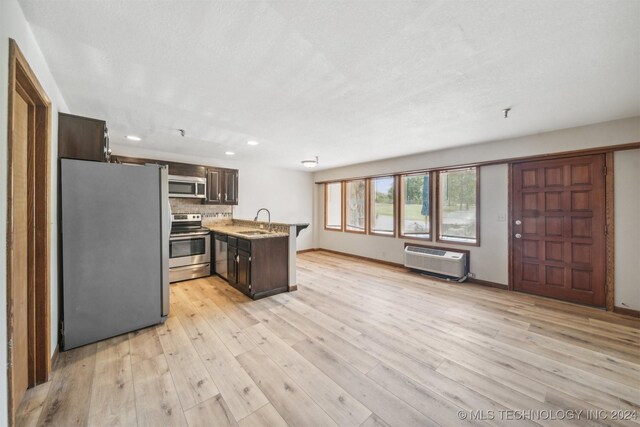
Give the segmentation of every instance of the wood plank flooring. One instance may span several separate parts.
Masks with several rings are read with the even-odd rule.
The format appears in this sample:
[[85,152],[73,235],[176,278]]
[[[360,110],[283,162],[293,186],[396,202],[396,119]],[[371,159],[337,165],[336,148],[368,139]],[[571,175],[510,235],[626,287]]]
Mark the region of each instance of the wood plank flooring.
[[[640,409],[640,320],[558,301],[474,285],[440,282],[397,268],[320,251],[298,256],[299,290],[253,302],[217,278],[212,277],[171,285],[171,317],[163,324],[63,353],[50,382],[28,391],[18,412],[17,425],[22,426],[321,426],[554,425],[638,425],[638,420],[615,420],[614,415],[637,414]],[[584,411],[581,419],[549,419],[548,414],[567,409]],[[532,419],[514,421],[504,418],[519,414],[510,411],[533,410]],[[458,417],[461,410],[468,416],[464,421]]]

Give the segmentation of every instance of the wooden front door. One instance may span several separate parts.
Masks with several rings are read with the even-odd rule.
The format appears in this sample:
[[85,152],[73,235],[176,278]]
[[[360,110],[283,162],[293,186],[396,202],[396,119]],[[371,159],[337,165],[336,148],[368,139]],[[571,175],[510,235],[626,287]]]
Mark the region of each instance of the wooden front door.
[[604,154],[580,157],[515,164],[512,171],[512,222],[513,289],[520,291],[596,306],[605,306],[606,273],[605,224],[605,165]]

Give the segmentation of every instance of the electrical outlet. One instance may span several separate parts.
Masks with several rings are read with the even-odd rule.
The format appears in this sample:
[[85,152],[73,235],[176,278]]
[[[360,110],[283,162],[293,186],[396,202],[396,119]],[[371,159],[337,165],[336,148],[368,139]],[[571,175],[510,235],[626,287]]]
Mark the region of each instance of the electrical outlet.
[[497,217],[497,221],[500,222],[505,222],[506,220],[506,214],[498,214]]
[[475,273],[471,272],[469,272],[468,275],[469,278],[474,278],[476,277]]

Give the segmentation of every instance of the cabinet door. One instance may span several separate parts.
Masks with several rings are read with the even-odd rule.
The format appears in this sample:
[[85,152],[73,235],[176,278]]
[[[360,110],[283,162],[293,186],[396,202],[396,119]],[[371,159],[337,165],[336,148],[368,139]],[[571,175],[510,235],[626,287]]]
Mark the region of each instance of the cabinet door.
[[83,160],[102,161],[106,161],[107,140],[106,125],[105,121],[89,118],[60,113],[58,119],[58,157]]
[[224,204],[237,205],[238,203],[238,170],[223,170],[224,180],[224,195],[223,202]]
[[223,178],[222,175],[222,171],[219,169],[207,169],[207,196],[206,203],[217,204],[222,203],[222,188],[221,183]]
[[237,284],[237,263],[236,261],[237,249],[232,247],[228,247],[227,268],[227,279],[229,283],[233,284]]
[[252,290],[251,289],[251,253],[239,250],[238,249],[237,278],[237,283],[248,291]]

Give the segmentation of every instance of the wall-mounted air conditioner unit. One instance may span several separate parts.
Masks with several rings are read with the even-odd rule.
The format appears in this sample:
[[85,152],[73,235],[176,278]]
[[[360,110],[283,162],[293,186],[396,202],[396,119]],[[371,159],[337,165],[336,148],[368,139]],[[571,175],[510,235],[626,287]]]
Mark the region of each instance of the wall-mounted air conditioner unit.
[[407,245],[404,250],[404,265],[409,268],[426,272],[434,275],[461,281],[465,279],[468,274],[468,266],[466,254],[459,252]]

